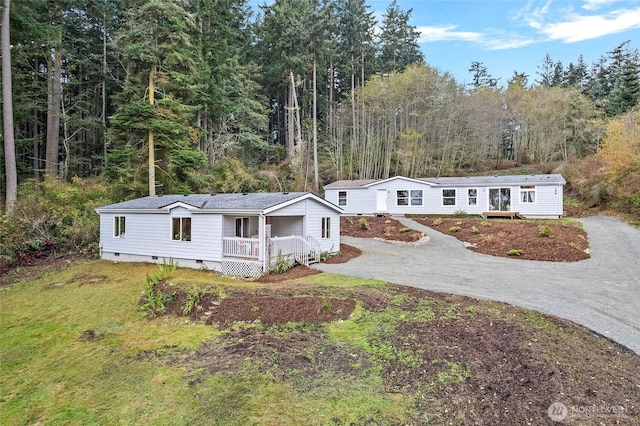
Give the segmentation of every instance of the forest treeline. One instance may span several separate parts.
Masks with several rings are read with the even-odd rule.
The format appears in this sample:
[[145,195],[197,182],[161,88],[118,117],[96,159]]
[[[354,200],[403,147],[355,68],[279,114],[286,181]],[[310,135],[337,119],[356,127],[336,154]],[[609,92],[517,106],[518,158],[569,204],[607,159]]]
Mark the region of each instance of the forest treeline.
[[[430,66],[418,47],[419,32],[409,23],[412,10],[402,10],[392,0],[378,23],[366,0],[278,0],[253,11],[245,0],[3,0],[8,25],[3,22],[3,34],[10,36],[10,55],[3,54],[3,68],[11,71],[12,114],[6,113],[7,97],[3,95],[3,122],[12,121],[12,140],[3,131],[2,196],[12,200],[11,179],[19,182],[24,193],[48,178],[67,182],[98,179],[112,202],[154,193],[225,192],[276,190],[321,190],[322,185],[336,179],[384,178],[395,175],[434,176],[469,174],[495,167],[535,164],[549,171],[562,163],[576,192],[596,203],[614,199],[624,209],[640,212],[640,190],[621,190],[616,186],[638,177],[638,102],[640,98],[639,53],[626,42],[613,47],[596,62],[587,65],[581,56],[567,65],[545,56],[533,75],[516,69],[509,81],[500,82],[479,62],[470,63],[470,84],[463,84],[445,71]],[[15,165],[8,167],[7,145],[15,151]],[[601,169],[579,168],[586,157]]]

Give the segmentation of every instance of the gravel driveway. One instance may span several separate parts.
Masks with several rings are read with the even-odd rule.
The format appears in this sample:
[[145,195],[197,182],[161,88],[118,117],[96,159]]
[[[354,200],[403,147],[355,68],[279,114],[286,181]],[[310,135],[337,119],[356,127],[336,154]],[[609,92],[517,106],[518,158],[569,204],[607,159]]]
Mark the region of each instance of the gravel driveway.
[[467,250],[460,241],[403,217],[395,217],[406,226],[423,231],[431,238],[428,243],[417,246],[402,246],[377,240],[343,237],[341,242],[361,248],[363,255],[343,264],[318,264],[317,268],[327,272],[382,280],[435,291],[465,295],[480,299],[496,300],[569,319],[585,326],[623,345],[640,354],[640,232],[630,226],[611,217],[598,216],[581,219],[589,236],[592,258],[578,263],[561,263],[532,261],[495,257]]

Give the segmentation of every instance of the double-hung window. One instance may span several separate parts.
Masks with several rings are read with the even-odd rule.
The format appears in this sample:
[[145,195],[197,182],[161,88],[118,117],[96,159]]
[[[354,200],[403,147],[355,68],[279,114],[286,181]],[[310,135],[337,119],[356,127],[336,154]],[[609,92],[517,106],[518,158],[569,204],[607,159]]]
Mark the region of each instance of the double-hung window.
[[397,206],[408,206],[409,204],[409,191],[407,190],[397,190],[396,195],[397,202]]
[[172,220],[172,240],[181,241],[191,241],[191,218],[185,217],[173,217]]
[[468,189],[468,206],[477,206],[477,189]]
[[455,206],[456,204],[456,190],[454,189],[443,189],[442,192],[442,205],[445,206]]
[[347,206],[347,191],[338,191],[338,206],[342,207]]
[[521,203],[535,203],[536,199],[536,187],[533,185],[528,185],[526,186],[521,186],[520,189],[520,199]]
[[118,216],[114,217],[114,237],[118,238],[125,237],[126,225],[126,220],[124,216]]
[[323,217],[322,220],[322,234],[321,234],[323,239],[329,239],[330,237],[331,230],[330,221],[330,217]]
[[412,190],[410,191],[411,201],[411,206],[422,206],[423,204],[423,191],[421,190]]

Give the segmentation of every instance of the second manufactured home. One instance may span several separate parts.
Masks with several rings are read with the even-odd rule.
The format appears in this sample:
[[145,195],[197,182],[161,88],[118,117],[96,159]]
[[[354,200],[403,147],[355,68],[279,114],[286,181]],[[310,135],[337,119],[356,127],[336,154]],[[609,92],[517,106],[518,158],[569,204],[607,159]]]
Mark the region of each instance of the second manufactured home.
[[345,214],[365,215],[388,214],[400,215],[411,214],[435,214],[442,215],[462,213],[490,216],[515,216],[537,218],[558,218],[563,216],[563,187],[566,182],[560,174],[540,174],[535,175],[483,176],[425,178],[410,178],[398,176],[380,180],[339,180],[324,187],[326,200],[339,206]]

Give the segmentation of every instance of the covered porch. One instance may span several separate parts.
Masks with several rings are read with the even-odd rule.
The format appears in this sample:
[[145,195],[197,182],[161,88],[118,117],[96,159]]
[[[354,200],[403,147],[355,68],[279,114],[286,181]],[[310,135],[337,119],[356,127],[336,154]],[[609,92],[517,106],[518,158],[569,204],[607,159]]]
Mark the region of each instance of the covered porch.
[[269,271],[280,255],[288,258],[291,263],[297,262],[306,266],[320,261],[321,246],[314,237],[304,235],[305,223],[305,216],[267,216],[262,214],[251,216],[223,216],[222,261],[223,272],[231,275],[250,276],[257,276]]

